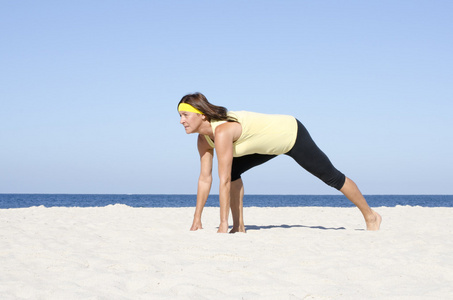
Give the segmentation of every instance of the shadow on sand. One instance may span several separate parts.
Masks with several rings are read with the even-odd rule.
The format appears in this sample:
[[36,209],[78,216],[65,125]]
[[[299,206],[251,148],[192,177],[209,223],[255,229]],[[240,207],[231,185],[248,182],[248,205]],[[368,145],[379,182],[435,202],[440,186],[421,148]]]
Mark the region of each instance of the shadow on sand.
[[344,227],[333,228],[333,227],[314,226],[296,225],[291,225],[283,224],[281,225],[267,225],[263,226],[253,225],[246,225],[246,231],[253,230],[271,229],[278,228],[283,228],[287,229],[292,228],[308,228],[312,229],[329,230],[346,230],[346,228]]

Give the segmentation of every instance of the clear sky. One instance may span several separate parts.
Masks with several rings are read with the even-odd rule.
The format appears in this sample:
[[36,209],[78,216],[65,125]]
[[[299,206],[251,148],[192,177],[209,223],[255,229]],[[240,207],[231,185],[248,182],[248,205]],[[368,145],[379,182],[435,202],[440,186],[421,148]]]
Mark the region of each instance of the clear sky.
[[[453,32],[453,1],[300,1],[171,1],[50,1],[0,1],[0,193],[87,193],[196,194],[199,164],[195,135],[185,135],[175,107],[183,95],[198,91],[204,93],[211,102],[229,109],[293,115],[303,122],[320,148],[329,156],[335,166],[356,182],[364,194],[453,194]],[[246,194],[339,194],[301,168],[290,157],[282,156],[243,175]],[[211,193],[218,194],[218,181],[214,180]]]

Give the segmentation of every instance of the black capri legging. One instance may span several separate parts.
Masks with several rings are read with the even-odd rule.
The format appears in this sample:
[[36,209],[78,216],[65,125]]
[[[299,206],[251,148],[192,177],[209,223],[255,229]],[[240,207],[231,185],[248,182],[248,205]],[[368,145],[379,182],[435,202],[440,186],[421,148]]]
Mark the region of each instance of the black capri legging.
[[[312,139],[307,130],[301,122],[297,120],[298,130],[295,144],[291,150],[285,154],[291,157],[301,166],[306,170],[326,183],[326,184],[339,190],[343,187],[346,178],[344,174],[337,170],[330,161],[328,157],[322,152]],[[241,178],[241,174],[252,168],[261,164],[277,156],[277,155],[252,154],[233,158],[231,180],[234,181]]]

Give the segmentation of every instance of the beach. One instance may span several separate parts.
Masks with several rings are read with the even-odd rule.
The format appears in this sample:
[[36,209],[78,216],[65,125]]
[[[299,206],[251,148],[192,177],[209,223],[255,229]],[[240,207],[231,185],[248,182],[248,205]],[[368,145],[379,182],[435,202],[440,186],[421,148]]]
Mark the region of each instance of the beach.
[[243,208],[247,233],[229,234],[216,234],[219,218],[219,208],[205,207],[203,215],[203,230],[189,232],[195,208],[134,208],[120,204],[103,207],[36,207],[13,209],[0,209],[0,299],[409,299],[447,299],[453,297],[453,208],[435,208],[404,206],[374,208],[384,218],[379,232],[364,231],[365,224],[358,208],[307,207]]

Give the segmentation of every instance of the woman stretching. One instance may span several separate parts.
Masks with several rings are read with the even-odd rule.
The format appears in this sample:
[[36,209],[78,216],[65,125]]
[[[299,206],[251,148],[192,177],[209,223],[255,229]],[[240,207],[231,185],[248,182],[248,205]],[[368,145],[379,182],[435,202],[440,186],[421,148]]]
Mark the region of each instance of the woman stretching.
[[198,184],[196,207],[191,231],[202,229],[201,216],[211,188],[214,147],[217,152],[219,180],[220,224],[217,232],[224,233],[228,232],[228,215],[231,206],[233,222],[233,227],[230,233],[239,232],[245,232],[243,217],[243,201],[244,191],[241,174],[248,170],[269,160],[281,154],[289,155],[301,166],[309,172],[331,186],[342,192],[348,199],[358,207],[365,219],[367,230],[378,230],[381,222],[381,216],[370,208],[355,183],[335,168],[327,157],[316,145],[303,125],[292,116],[263,114],[243,111],[228,112],[226,108],[209,103],[205,96],[199,93],[185,95],[178,104],[178,110],[181,117],[180,122],[184,127],[187,134],[194,133],[199,133],[197,142],[201,165],[201,169]]

